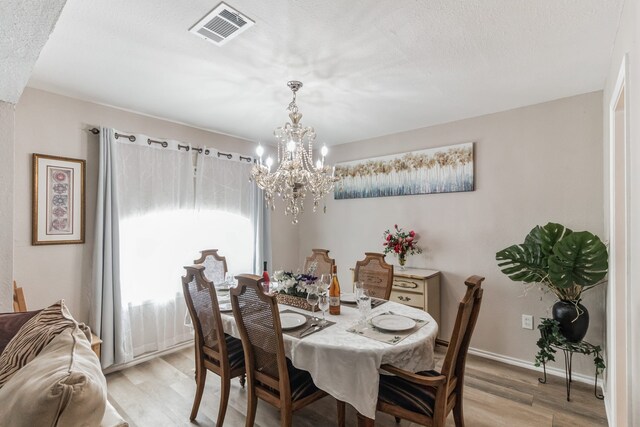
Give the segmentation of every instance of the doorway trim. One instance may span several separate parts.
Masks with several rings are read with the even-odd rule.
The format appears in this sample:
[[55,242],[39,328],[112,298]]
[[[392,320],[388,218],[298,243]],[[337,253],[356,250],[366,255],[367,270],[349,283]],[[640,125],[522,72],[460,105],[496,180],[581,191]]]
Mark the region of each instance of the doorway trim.
[[[630,298],[629,256],[630,252],[629,234],[630,226],[629,202],[630,186],[629,141],[630,117],[628,105],[628,53],[622,59],[617,78],[609,103],[609,193],[608,198],[609,210],[608,232],[609,236],[609,281],[607,289],[606,331],[607,355],[607,367],[608,373],[605,386],[608,395],[605,401],[610,427],[627,426],[630,418],[630,383],[628,379],[631,372],[629,356],[630,333],[629,316],[631,303]],[[623,284],[618,283],[616,261],[620,256],[624,257]],[[617,243],[616,233],[620,232],[619,227],[624,227],[624,246],[621,253],[617,253]],[[623,167],[623,189],[618,188],[616,177],[616,167]],[[619,141],[620,100],[624,101],[621,118],[623,122],[622,134],[623,142]],[[617,223],[616,216],[621,209],[625,212],[622,223]],[[616,160],[620,154],[624,164],[617,164]],[[617,206],[616,201],[622,198],[622,206]],[[622,336],[616,334],[623,328]],[[616,363],[621,357],[623,364]]]

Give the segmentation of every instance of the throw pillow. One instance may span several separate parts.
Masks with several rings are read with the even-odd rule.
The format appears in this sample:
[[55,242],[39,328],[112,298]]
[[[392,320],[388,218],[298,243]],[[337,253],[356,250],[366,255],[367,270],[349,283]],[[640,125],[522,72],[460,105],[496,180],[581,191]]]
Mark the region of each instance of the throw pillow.
[[11,339],[15,336],[18,331],[25,323],[39,312],[39,310],[37,311],[6,313],[0,313],[0,355]]
[[65,329],[75,327],[76,323],[66,307],[63,299],[44,309],[24,324],[16,334],[9,342],[0,356],[0,388],[20,369],[36,357],[49,342]]
[[26,366],[15,374],[0,391],[0,426],[25,427],[45,426],[70,427],[88,426],[93,427],[99,426],[104,416],[107,398],[107,384],[97,359],[83,333],[78,327],[65,329],[59,334]]

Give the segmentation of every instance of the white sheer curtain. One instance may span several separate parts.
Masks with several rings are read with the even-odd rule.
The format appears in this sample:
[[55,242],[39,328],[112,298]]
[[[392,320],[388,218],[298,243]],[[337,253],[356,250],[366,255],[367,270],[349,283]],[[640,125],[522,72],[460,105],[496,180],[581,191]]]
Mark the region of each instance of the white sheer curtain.
[[265,233],[265,210],[261,192],[249,179],[253,163],[233,154],[231,159],[218,159],[217,150],[211,149],[209,154],[198,155],[196,181],[196,215],[202,231],[202,238],[211,244],[211,236],[216,236],[217,247],[226,258],[229,272],[234,274],[243,273],[256,273],[262,271],[262,262],[270,254],[266,244],[268,237]]
[[[91,316],[91,325],[104,339],[102,359],[103,367],[125,363],[144,353],[159,351],[192,339],[192,330],[183,323],[186,310],[180,279],[184,273],[183,266],[191,264],[202,249],[217,248],[227,259],[229,271],[236,274],[261,271],[261,263],[269,254],[268,218],[261,193],[249,179],[252,164],[232,153],[230,159],[218,159],[217,150],[211,149],[209,155],[178,148],[188,145],[177,141],[167,141],[167,147],[148,143],[148,136],[138,134],[133,142],[125,137],[116,138],[114,129],[101,128],[98,203]],[[194,176],[194,155],[197,168]]]
[[125,323],[129,325],[131,341],[125,348],[125,360],[128,361],[144,353],[163,350],[191,338],[190,331],[184,324],[185,303],[180,284],[183,266],[191,263],[198,249],[190,244],[188,229],[194,205],[193,153],[177,149],[177,141],[168,141],[168,147],[147,144],[148,137],[138,135],[135,144],[125,139],[116,144],[113,161],[116,166],[116,186],[118,190],[118,206],[120,229],[120,266],[121,298]]

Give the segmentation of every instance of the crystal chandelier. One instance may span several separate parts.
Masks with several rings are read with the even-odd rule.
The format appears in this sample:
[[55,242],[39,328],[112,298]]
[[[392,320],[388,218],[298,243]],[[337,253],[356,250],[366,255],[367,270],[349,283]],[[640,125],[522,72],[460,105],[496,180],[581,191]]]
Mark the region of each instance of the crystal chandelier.
[[308,191],[313,195],[313,211],[315,212],[321,199],[333,190],[334,184],[338,179],[334,175],[334,169],[324,164],[328,149],[324,145],[321,150],[321,157],[314,162],[313,157],[313,146],[316,136],[315,130],[311,127],[303,127],[300,122],[302,115],[299,111],[296,102],[296,93],[302,87],[302,83],[298,81],[290,81],[286,83],[293,93],[293,98],[287,109],[291,123],[287,123],[282,127],[275,129],[274,134],[277,140],[277,149],[278,165],[276,170],[272,172],[273,159],[269,156],[263,164],[262,157],[265,151],[260,144],[256,150],[259,160],[252,169],[251,178],[264,192],[265,201],[271,209],[275,209],[275,198],[276,194],[281,197],[285,204],[285,215],[292,214],[292,223],[296,224],[298,220],[298,215],[303,212],[303,202]]

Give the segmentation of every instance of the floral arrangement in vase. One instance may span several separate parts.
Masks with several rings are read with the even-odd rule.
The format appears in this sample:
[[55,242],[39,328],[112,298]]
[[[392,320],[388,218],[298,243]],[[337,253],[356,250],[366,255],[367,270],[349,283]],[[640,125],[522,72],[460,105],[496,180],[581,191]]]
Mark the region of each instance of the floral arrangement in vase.
[[304,298],[306,298],[309,291],[316,286],[317,277],[315,277],[310,271],[306,274],[289,272],[290,271],[275,271],[273,275],[273,280],[277,282],[277,293],[284,294]]
[[422,253],[422,249],[417,246],[417,234],[412,230],[406,232],[396,224],[394,226],[394,231],[386,230],[384,233],[385,240],[383,244],[384,248],[384,253],[387,254],[393,252],[397,257],[400,265],[403,269],[406,262],[407,255],[412,255]]

